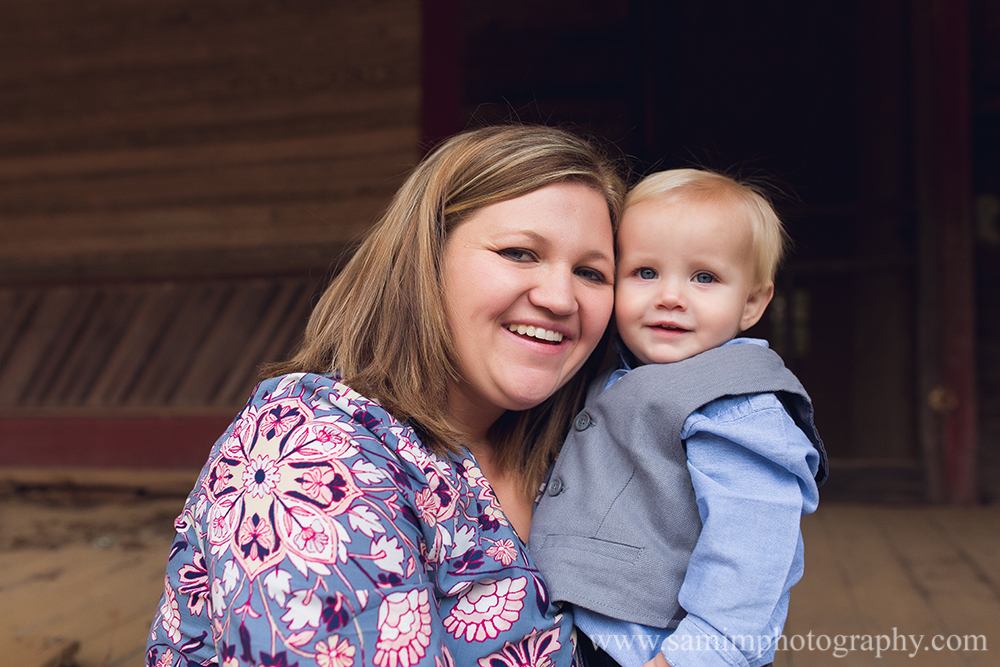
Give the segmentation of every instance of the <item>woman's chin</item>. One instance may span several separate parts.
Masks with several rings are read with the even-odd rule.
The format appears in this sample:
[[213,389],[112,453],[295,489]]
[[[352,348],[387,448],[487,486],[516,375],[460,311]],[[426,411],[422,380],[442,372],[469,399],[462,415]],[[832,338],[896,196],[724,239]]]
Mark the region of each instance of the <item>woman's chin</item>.
[[519,387],[517,392],[508,392],[507,396],[506,407],[507,410],[520,411],[531,409],[543,403],[555,393],[561,385],[551,387],[545,391],[538,391],[536,387],[532,387],[533,391],[525,391],[526,387]]

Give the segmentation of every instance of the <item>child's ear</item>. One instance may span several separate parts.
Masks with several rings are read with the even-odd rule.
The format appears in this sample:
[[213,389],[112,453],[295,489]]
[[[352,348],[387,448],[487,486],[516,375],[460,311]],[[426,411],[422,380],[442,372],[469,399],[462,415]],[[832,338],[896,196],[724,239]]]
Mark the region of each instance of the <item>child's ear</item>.
[[773,282],[769,282],[764,286],[749,294],[740,325],[740,331],[744,331],[748,329],[758,322],[773,297],[774,289]]

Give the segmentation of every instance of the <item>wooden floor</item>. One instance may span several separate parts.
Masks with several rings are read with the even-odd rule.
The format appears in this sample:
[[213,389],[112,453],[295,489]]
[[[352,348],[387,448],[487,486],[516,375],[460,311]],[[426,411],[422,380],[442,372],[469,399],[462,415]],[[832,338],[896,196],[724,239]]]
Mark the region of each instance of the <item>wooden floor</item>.
[[[776,667],[823,667],[828,665],[875,666],[1000,666],[1000,507],[962,508],[898,507],[828,504],[804,521],[803,530],[806,547],[806,575],[794,589],[785,635],[794,650],[782,651],[774,662]],[[838,637],[847,651],[854,635],[854,650],[839,659],[833,652]],[[921,642],[916,648],[910,636]],[[813,650],[808,650],[810,632]]]
[[[785,636],[788,649],[778,652],[775,667],[874,666],[1000,666],[1000,508],[966,509],[827,504],[803,523],[807,555],[806,576],[794,590]],[[84,667],[141,666],[146,635],[161,591],[172,520],[184,501],[177,491],[190,482],[184,474],[160,489],[143,488],[143,496],[106,487],[48,489],[23,483],[15,490],[0,479],[0,663],[25,667],[63,664]]]

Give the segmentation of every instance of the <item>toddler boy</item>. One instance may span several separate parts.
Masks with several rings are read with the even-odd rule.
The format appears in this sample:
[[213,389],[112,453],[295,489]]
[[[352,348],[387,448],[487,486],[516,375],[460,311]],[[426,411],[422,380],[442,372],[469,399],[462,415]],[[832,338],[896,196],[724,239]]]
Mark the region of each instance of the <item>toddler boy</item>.
[[[642,665],[660,653],[672,667],[770,664],[787,615],[790,588],[803,574],[803,550],[799,519],[817,508],[818,486],[826,479],[826,455],[812,422],[812,407],[801,385],[764,341],[735,337],[759,321],[774,293],[773,277],[785,244],[781,224],[767,200],[754,189],[721,175],[691,168],[658,173],[643,179],[629,195],[618,238],[615,320],[621,345],[619,367],[599,377],[589,390],[585,409],[578,415],[534,514],[528,547],[553,599],[573,603],[577,627],[622,666]],[[590,662],[607,660],[603,651],[595,651]]]

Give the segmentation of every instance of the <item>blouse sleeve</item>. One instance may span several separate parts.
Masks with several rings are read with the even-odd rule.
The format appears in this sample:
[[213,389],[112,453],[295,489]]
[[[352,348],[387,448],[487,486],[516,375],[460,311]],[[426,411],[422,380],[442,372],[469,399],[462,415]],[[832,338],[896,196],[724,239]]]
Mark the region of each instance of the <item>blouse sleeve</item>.
[[299,667],[451,665],[452,661],[442,643],[443,628],[436,601],[424,524],[417,519],[415,495],[427,489],[416,488],[406,460],[384,445],[385,426],[374,422],[346,395],[287,377],[265,382],[213,451],[176,525],[178,533],[170,553],[163,597],[154,621],[147,650],[147,665],[169,667],[209,664]]

